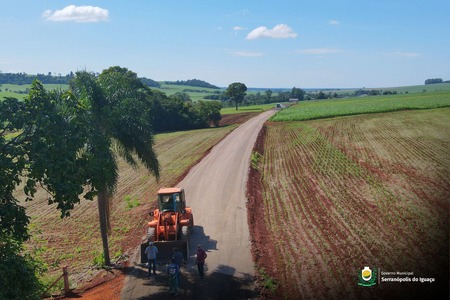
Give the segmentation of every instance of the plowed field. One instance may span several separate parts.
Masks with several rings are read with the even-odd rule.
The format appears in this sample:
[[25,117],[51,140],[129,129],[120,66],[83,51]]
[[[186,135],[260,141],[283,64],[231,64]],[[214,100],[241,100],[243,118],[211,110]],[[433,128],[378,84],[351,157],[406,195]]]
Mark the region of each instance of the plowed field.
[[[254,228],[264,228],[252,232],[254,239],[254,257],[259,268],[263,268],[277,283],[276,293],[266,293],[267,298],[306,299],[340,299],[382,297],[390,298],[436,292],[438,286],[448,293],[449,241],[448,223],[450,188],[450,108],[423,111],[409,111],[301,122],[279,123],[268,123],[264,133],[260,135],[257,150],[263,154],[258,169],[252,176],[259,176],[248,185],[255,191],[261,188],[261,193],[254,192],[248,208],[254,213],[250,218]],[[384,283],[371,287],[358,286],[358,275],[365,266],[374,266],[386,271],[413,272],[415,276],[436,278],[437,282],[432,285],[405,283]]]

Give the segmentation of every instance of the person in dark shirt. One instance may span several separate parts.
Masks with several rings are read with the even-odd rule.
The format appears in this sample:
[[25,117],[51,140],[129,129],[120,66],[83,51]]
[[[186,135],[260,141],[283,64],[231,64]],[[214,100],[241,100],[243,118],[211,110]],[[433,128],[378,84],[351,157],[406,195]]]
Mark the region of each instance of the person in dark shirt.
[[175,260],[176,259],[172,258],[171,262],[168,266],[167,271],[167,273],[169,277],[169,291],[171,295],[173,295],[177,296],[178,294],[178,278],[179,268],[177,264],[176,265]]
[[179,283],[180,285],[181,264],[182,266],[183,262],[185,263],[183,255],[181,251],[176,247],[175,248],[174,246],[173,251],[172,259],[174,259],[174,263],[178,265],[179,269],[178,276],[178,285]]
[[196,264],[197,262],[198,271],[201,279],[203,279],[204,273],[204,265],[207,255],[205,251],[200,244],[197,247]]

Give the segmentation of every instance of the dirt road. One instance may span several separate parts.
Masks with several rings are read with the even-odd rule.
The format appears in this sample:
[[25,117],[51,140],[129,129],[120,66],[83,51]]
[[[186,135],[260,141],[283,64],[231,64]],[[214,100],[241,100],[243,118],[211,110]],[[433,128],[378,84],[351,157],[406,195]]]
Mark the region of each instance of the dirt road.
[[[195,231],[191,237],[190,247],[190,257],[186,267],[182,268],[181,291],[178,297],[184,299],[243,299],[254,298],[256,294],[253,284],[254,266],[252,261],[247,216],[245,190],[250,155],[258,133],[264,123],[275,111],[268,111],[256,116],[240,126],[217,145],[211,151],[199,164],[194,167],[179,185],[185,188],[188,205],[192,207],[194,213]],[[164,299],[168,297],[167,279],[164,273],[166,266],[160,265],[157,277],[146,279],[146,269],[136,265],[127,276],[121,296],[122,299]],[[195,262],[196,244],[202,244],[208,255],[206,277],[201,281],[197,275]],[[137,252],[134,261],[139,262]]]

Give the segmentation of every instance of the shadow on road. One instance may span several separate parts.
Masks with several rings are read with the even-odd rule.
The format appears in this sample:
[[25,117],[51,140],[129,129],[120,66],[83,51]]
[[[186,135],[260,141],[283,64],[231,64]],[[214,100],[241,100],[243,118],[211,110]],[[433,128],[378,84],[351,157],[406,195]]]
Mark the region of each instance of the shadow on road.
[[181,267],[181,275],[178,296],[170,296],[168,287],[169,283],[167,273],[167,264],[161,262],[157,266],[157,275],[148,278],[147,266],[141,264],[137,264],[129,270],[127,276],[135,277],[136,284],[135,289],[144,289],[144,296],[136,297],[128,297],[125,299],[136,299],[140,300],[151,299],[166,299],[170,298],[179,299],[245,299],[258,298],[254,288],[254,278],[249,274],[236,274],[236,270],[232,267],[225,265],[220,265],[214,270],[205,270],[204,280],[199,278],[195,259],[197,245],[201,244],[207,252],[213,250],[217,250],[217,241],[208,236],[204,232],[203,227],[195,225],[193,234],[191,235],[189,248],[190,252],[189,258],[187,264]]
[[[248,274],[242,278],[235,277],[229,272],[233,272],[232,268],[225,266],[220,266],[217,270],[211,273],[207,272],[203,280],[198,277],[196,273],[188,272],[183,267],[182,270],[178,296],[170,296],[168,288],[168,276],[164,273],[160,273],[156,276],[145,281],[143,285],[152,287],[152,292],[146,296],[135,298],[140,300],[149,299],[166,299],[170,297],[180,299],[248,299],[257,298],[257,294],[253,288],[253,277]],[[222,271],[228,272],[226,275]],[[144,278],[147,272],[144,272]],[[157,286],[159,289],[155,289]]]
[[197,245],[201,244],[205,251],[217,250],[217,241],[210,238],[210,236],[206,236],[204,232],[204,230],[202,226],[194,226],[193,234],[190,236],[189,243],[189,260],[192,260],[194,263],[197,250]]

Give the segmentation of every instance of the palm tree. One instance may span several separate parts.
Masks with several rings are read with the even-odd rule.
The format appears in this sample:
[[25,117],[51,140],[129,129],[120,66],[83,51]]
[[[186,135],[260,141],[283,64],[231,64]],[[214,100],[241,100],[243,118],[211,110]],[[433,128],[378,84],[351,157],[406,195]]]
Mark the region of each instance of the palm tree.
[[86,174],[91,189],[84,198],[92,199],[97,194],[101,235],[102,239],[105,265],[110,265],[108,234],[111,228],[109,218],[110,200],[118,180],[118,172],[117,155],[121,156],[129,163],[135,167],[138,163],[132,154],[136,154],[138,160],[159,180],[159,164],[153,148],[154,143],[149,106],[148,102],[151,92],[137,77],[135,73],[120,67],[112,67],[105,70],[97,77],[92,73],[84,71],[77,72],[75,77],[71,83],[71,89],[85,107],[87,112],[85,123],[87,127],[86,142],[83,155],[87,157]]

